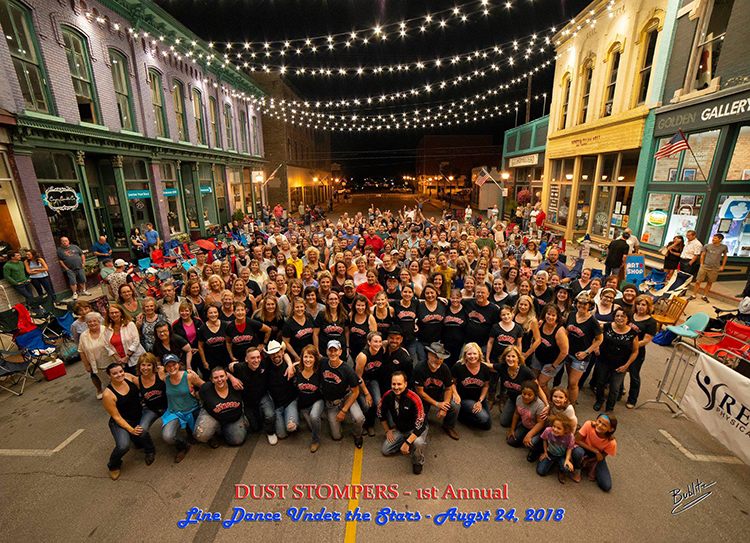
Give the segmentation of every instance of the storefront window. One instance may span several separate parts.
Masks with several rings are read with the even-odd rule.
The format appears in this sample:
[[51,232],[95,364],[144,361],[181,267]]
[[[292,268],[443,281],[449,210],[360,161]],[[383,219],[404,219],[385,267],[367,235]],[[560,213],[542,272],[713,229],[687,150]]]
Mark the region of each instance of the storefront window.
[[59,243],[60,237],[65,236],[84,250],[90,249],[92,245],[92,237],[88,224],[83,197],[81,184],[76,173],[72,156],[66,153],[34,152],[32,156],[32,160],[39,183],[43,201],[55,243]]
[[163,194],[167,207],[167,219],[171,234],[175,234],[184,232],[184,219],[181,206],[179,184],[174,163],[170,162],[165,162],[159,165],[160,175],[163,188]]
[[212,172],[212,168],[210,164],[200,164],[199,169],[199,177],[200,195],[203,206],[203,221],[206,226],[211,226],[218,225],[217,209],[215,201],[213,177]]
[[592,228],[592,232],[593,234],[606,237],[608,232],[609,220],[609,212],[612,189],[612,186],[599,186],[596,202],[595,213]]
[[243,198],[242,171],[238,168],[228,168],[227,173],[229,180],[229,197],[231,202],[231,206],[233,210],[239,209],[244,211]]
[[728,181],[750,181],[750,126],[743,126],[740,129],[733,152],[732,157],[726,179]]
[[640,239],[641,242],[661,248],[664,244],[664,239],[667,226],[669,219],[669,212],[672,198],[672,194],[654,193],[649,194],[646,207],[642,232]]
[[551,223],[561,226],[567,226],[570,207],[570,201],[572,185],[567,184],[563,185],[559,184],[553,184],[550,188],[550,199],[548,216]]
[[[654,169],[652,181],[656,182],[673,182],[677,180],[677,174],[681,153],[679,153],[670,157],[657,160],[654,161]],[[660,149],[672,138],[668,137],[660,140],[657,148]]]
[[229,216],[227,210],[226,188],[224,178],[224,172],[223,174],[224,167],[219,165],[213,165],[213,172],[215,183],[215,189],[216,201],[218,209],[218,218],[219,222],[229,222]]
[[155,220],[151,190],[145,162],[141,160],[123,158],[123,170],[125,181],[125,185],[129,208],[133,227],[138,227],[143,233],[148,223],[152,224],[156,228],[157,226]]
[[593,191],[593,186],[594,178],[596,174],[597,160],[596,156],[582,158],[581,175],[576,203],[576,209],[574,221],[574,228],[577,230],[584,230],[588,227]]
[[684,182],[697,181],[704,182],[709,177],[712,163],[718,142],[720,129],[688,135],[688,143],[693,153],[683,151],[683,163],[679,180]]
[[695,230],[699,219],[700,209],[703,203],[704,196],[693,194],[678,194],[674,199],[673,207],[669,225],[667,232],[666,239],[670,240],[679,235],[685,236],[687,231],[691,230]]
[[723,243],[727,245],[729,256],[750,257],[750,196],[744,195],[720,195],[718,207],[709,239],[716,233],[720,233],[724,235]]

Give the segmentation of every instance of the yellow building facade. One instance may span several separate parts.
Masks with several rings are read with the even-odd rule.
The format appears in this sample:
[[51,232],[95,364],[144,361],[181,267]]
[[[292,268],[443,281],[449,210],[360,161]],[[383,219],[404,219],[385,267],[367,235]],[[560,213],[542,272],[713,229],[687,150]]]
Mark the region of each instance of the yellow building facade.
[[557,55],[546,151],[543,200],[547,216],[547,226],[572,239],[589,232],[595,241],[606,243],[618,236],[630,223],[630,211],[645,123],[649,110],[660,105],[650,99],[650,88],[663,27],[667,0],[599,0],[592,3],[552,39]]

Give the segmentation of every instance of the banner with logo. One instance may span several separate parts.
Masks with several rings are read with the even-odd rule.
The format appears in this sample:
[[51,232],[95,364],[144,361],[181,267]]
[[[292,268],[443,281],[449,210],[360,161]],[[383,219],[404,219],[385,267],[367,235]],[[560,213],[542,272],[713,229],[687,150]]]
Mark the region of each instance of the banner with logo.
[[712,358],[702,354],[698,358],[693,375],[686,389],[680,408],[692,420],[699,423],[714,437],[745,463],[750,465],[750,379],[740,374]]
[[640,255],[627,256],[625,267],[626,267],[625,274],[626,281],[638,285],[644,280],[645,264],[644,256]]

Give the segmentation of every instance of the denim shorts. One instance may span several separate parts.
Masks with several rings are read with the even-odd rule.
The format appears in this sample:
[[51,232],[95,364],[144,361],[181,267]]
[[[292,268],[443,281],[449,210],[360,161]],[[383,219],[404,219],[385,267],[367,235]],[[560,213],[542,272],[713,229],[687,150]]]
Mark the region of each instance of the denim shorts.
[[65,271],[70,285],[73,286],[77,284],[86,284],[86,276],[83,268],[79,268],[81,269],[73,270],[69,269]]
[[560,363],[556,369],[553,364],[548,364],[541,368],[541,373],[550,378],[552,378],[556,376],[558,372],[562,369],[564,363]]
[[537,370],[541,371],[542,367],[542,365],[534,353],[530,353],[532,354],[527,358],[525,362],[527,366]]
[[583,360],[579,360],[578,358],[573,355],[568,355],[567,362],[571,364],[572,368],[577,371],[585,372],[591,362],[591,357],[589,356]]

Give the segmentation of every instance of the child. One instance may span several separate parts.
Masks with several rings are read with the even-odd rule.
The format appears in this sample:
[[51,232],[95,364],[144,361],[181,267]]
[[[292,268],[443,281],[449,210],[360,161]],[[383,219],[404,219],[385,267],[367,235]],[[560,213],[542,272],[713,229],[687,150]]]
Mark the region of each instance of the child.
[[567,389],[559,386],[554,388],[553,388],[551,396],[550,415],[563,415],[571,421],[573,425],[573,432],[575,432],[578,423],[574,407],[570,403]]
[[88,329],[85,318],[91,310],[90,304],[86,301],[80,300],[75,303],[73,310],[74,314],[78,316],[78,319],[71,324],[71,336],[76,345],[79,343],[80,335]]
[[527,458],[530,462],[535,461],[537,455],[532,447],[532,438],[540,432],[544,425],[542,414],[546,404],[539,398],[539,384],[534,381],[525,381],[522,385],[522,390],[516,401],[516,410],[513,416],[511,426],[506,439],[511,446],[516,447],[523,445],[531,449]]
[[567,474],[573,472],[574,468],[571,458],[572,452],[576,447],[575,439],[573,434],[575,426],[569,418],[561,414],[548,417],[549,426],[541,434],[543,450],[536,472],[541,476],[546,476],[553,464],[559,463],[558,479],[561,484],[566,484]]
[[589,480],[596,481],[598,485],[603,491],[608,492],[612,486],[611,476],[606,463],[606,455],[614,456],[616,452],[616,442],[614,438],[614,434],[617,427],[617,420],[612,414],[602,414],[594,421],[587,421],[576,435],[576,442],[577,446],[572,453],[573,463],[576,468],[571,477],[575,482],[580,482],[581,478],[580,470],[581,466],[590,468],[588,475]]

